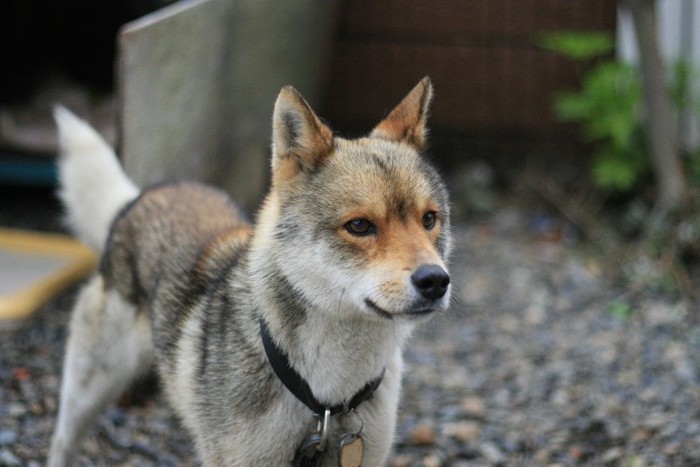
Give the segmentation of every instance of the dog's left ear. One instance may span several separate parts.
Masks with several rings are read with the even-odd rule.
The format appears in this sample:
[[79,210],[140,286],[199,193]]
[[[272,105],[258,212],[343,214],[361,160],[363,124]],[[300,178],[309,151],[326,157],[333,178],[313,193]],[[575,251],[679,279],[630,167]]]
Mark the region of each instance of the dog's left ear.
[[331,129],[322,123],[298,91],[290,86],[285,86],[281,91],[276,101],[273,116],[273,156],[272,161],[273,183],[281,182],[292,178],[300,172],[306,170],[313,170],[323,163],[333,150],[333,135]]
[[391,112],[386,118],[375,127],[370,136],[396,141],[402,141],[408,143],[420,152],[425,148],[427,132],[426,123],[429,108],[433,93],[433,88],[429,77],[425,77],[418,84]]

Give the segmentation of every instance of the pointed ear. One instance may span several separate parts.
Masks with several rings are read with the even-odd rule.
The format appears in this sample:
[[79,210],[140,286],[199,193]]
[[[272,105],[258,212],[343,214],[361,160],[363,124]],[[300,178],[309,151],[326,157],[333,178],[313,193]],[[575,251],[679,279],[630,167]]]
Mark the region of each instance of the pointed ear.
[[333,135],[331,129],[322,123],[298,91],[290,86],[285,86],[281,91],[276,101],[273,116],[273,155],[272,160],[273,182],[290,179],[303,170],[313,170],[323,163],[333,150]]
[[433,88],[429,77],[425,77],[418,84],[392,111],[386,118],[375,127],[370,136],[396,141],[402,141],[411,145],[419,151],[425,148],[427,132],[426,124],[427,116],[433,93]]

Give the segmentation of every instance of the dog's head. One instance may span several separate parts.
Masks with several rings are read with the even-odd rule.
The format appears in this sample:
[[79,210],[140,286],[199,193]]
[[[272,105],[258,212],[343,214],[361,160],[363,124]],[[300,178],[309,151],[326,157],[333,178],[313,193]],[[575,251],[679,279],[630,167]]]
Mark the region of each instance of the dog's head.
[[450,217],[447,191],[438,174],[422,155],[426,140],[426,118],[432,96],[432,83],[425,77],[367,137],[351,140],[335,137],[332,132],[315,114],[300,94],[291,87],[282,88],[275,105],[273,126],[272,189],[260,214],[259,233],[254,241],[258,248],[262,247],[269,261],[275,262],[286,282],[299,299],[331,313],[356,313],[381,319],[416,319],[446,308],[450,297],[450,280],[446,265],[450,247]]

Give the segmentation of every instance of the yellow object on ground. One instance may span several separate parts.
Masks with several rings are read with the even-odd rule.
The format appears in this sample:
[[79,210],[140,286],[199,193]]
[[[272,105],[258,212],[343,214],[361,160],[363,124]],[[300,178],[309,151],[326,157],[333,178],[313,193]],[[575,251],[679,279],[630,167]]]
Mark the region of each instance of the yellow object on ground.
[[0,323],[28,318],[42,305],[56,294],[89,274],[97,265],[97,257],[94,252],[74,239],[64,235],[40,233],[0,228]]

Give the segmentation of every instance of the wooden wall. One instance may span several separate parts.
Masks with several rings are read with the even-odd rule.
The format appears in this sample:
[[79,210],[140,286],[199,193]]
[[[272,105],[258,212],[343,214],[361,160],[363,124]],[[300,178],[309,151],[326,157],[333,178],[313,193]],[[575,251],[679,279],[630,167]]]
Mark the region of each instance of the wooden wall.
[[430,125],[437,130],[474,133],[524,134],[546,139],[567,127],[557,122],[551,111],[553,93],[576,85],[578,72],[575,63],[535,46],[536,34],[547,31],[572,30],[604,30],[614,32],[616,21],[616,1],[608,0],[341,0],[339,25],[330,73],[329,88],[323,115],[341,129],[352,131],[369,128],[384,115],[426,74],[431,77],[437,91]]

